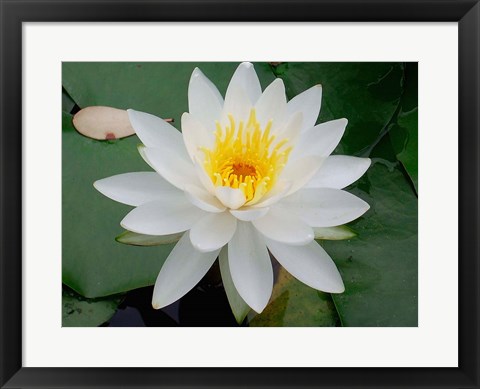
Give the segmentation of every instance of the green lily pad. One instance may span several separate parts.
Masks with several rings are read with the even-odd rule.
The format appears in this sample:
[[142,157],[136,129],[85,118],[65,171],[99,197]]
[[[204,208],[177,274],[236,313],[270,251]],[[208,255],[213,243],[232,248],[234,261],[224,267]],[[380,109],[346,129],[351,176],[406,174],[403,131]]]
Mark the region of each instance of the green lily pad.
[[418,194],[418,63],[409,63],[406,65],[405,80],[405,91],[402,97],[401,110],[397,118],[396,123],[390,131],[391,142],[397,157],[402,163],[412,182]]
[[[129,108],[150,113],[163,118],[173,118],[178,129],[182,113],[188,111],[188,104],[187,95],[189,79],[194,68],[199,67],[202,71],[219,89],[220,93],[224,95],[230,79],[239,63],[200,63],[146,62],[142,63],[118,62],[64,62],[62,68],[62,82],[64,87],[81,108],[99,105],[123,109]],[[267,63],[255,63],[255,67],[263,88],[275,79]]]
[[151,170],[139,155],[137,149],[138,138],[134,137],[113,141],[96,141],[81,135],[71,125],[72,116],[63,113],[62,150],[62,183],[62,222],[63,226],[62,245],[62,254],[63,282],[83,296],[92,298],[110,295],[153,284],[164,261],[173,247],[173,244],[151,247],[136,247],[117,243],[114,238],[124,231],[119,223],[132,207],[117,203],[100,194],[93,186],[93,182],[99,179],[126,172]]
[[270,302],[262,313],[256,315],[252,310],[249,316],[249,326],[282,326],[291,327],[314,326],[336,326],[340,324],[338,315],[331,297],[329,294],[323,293],[307,286],[296,279],[282,267],[280,266]]
[[[418,113],[417,108],[407,113],[403,113],[399,115],[396,128],[392,132],[392,139],[394,146],[398,144],[397,150],[402,149],[397,153],[397,158],[401,161],[411,180],[417,192],[418,192]],[[397,137],[401,137],[403,134],[403,145]]]
[[291,98],[316,84],[321,84],[323,89],[322,106],[318,123],[341,118],[347,118],[349,122],[344,136],[336,152],[337,154],[360,155],[367,153],[370,149],[382,136],[389,122],[394,115],[399,104],[403,88],[403,67],[401,63],[297,63],[292,62],[281,64],[274,68],[276,74],[284,80],[288,97]]
[[105,298],[95,299],[87,299],[79,295],[68,288],[64,287],[62,291],[62,327],[92,327],[101,325],[110,319],[116,311],[118,306],[123,301],[123,296],[119,295],[111,296]]
[[368,170],[366,174],[351,191],[369,203],[372,207],[364,216],[352,224],[358,235],[355,239],[339,242],[322,241],[322,245],[335,261],[342,275],[346,289],[343,294],[332,295],[343,326],[418,326],[418,274],[417,199],[404,175],[397,169],[389,168],[378,162]]

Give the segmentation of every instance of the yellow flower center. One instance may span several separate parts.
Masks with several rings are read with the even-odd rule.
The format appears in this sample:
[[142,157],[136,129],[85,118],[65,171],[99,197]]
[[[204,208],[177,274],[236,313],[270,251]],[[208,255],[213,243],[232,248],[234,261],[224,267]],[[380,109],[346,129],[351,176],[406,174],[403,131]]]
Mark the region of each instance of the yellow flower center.
[[201,148],[205,155],[204,168],[215,186],[224,186],[242,190],[247,200],[246,205],[252,205],[256,203],[275,186],[277,180],[288,159],[292,147],[288,145],[289,139],[276,140],[276,136],[271,134],[272,121],[270,120],[263,130],[257,119],[253,108],[246,124],[241,120],[237,126],[232,115],[228,116],[230,123],[223,128],[219,122],[216,123],[215,140],[213,149]]

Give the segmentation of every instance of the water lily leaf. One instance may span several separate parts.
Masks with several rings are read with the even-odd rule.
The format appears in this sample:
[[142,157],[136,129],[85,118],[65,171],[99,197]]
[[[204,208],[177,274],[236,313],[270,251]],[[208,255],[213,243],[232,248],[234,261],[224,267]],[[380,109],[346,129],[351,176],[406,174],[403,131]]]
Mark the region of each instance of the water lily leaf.
[[314,326],[335,326],[339,325],[339,318],[330,295],[316,290],[307,286],[296,279],[282,267],[278,265],[278,272],[270,302],[262,313],[255,315],[252,310],[249,322],[249,326],[284,326],[291,327]]
[[172,244],[141,248],[116,242],[115,238],[123,231],[119,223],[132,207],[117,203],[101,195],[93,186],[93,182],[99,179],[126,172],[150,170],[137,151],[138,138],[132,137],[114,141],[97,141],[82,136],[73,128],[71,115],[63,113],[62,147],[62,222],[63,226],[62,243],[62,274],[64,283],[82,295],[90,298],[106,296],[153,284],[164,261],[173,247]]
[[371,209],[361,218],[352,224],[359,235],[353,240],[339,242],[322,241],[322,245],[335,261],[341,273],[346,289],[344,293],[332,295],[343,326],[417,326],[418,320],[417,310],[418,280],[417,198],[405,176],[397,169],[385,166],[377,161],[350,191],[362,198],[371,205]]
[[[219,89],[223,96],[229,81],[239,63],[217,63],[209,62],[205,63],[143,62],[62,62],[62,83],[64,87],[81,108],[92,106],[107,106],[123,109],[129,108],[150,113],[163,118],[172,118],[179,124],[182,113],[188,111],[187,94],[189,79],[194,68],[198,67]],[[268,63],[253,63],[263,88],[275,79]]]
[[111,140],[118,139],[133,135],[135,132],[129,120],[127,111],[109,107],[99,106],[91,106],[80,110],[73,118],[73,124],[79,133],[90,138],[100,140]]
[[[398,117],[397,126],[392,131],[391,137],[394,146],[398,153],[397,158],[401,161],[413,183],[417,192],[418,192],[418,113],[417,108],[407,113],[401,113]],[[400,138],[403,138],[403,143]]]
[[403,68],[401,63],[298,63],[290,62],[281,64],[274,68],[276,74],[284,80],[288,97],[292,97],[316,84],[321,84],[323,89],[322,105],[318,123],[341,118],[347,118],[349,122],[345,134],[336,150],[336,154],[361,155],[368,152],[371,146],[377,142],[383,134],[385,128],[395,113],[399,103],[403,88]]
[[137,246],[154,246],[168,244],[176,243],[183,236],[184,232],[168,235],[157,236],[151,235],[141,234],[129,231],[126,231],[116,237],[115,240],[120,243]]
[[402,163],[410,178],[417,192],[418,192],[418,63],[407,63],[405,74],[405,90],[402,97],[401,108],[396,121],[396,125],[392,126],[390,133],[391,141],[397,157]]
[[343,225],[344,226],[328,227],[315,227],[313,228],[315,236],[315,239],[322,240],[343,240],[355,238],[356,234],[352,229],[347,226]]
[[62,327],[92,327],[101,325],[110,319],[115,313],[119,304],[123,301],[123,296],[119,295],[111,296],[105,298],[95,299],[87,299],[79,295],[68,288],[64,287],[62,291]]

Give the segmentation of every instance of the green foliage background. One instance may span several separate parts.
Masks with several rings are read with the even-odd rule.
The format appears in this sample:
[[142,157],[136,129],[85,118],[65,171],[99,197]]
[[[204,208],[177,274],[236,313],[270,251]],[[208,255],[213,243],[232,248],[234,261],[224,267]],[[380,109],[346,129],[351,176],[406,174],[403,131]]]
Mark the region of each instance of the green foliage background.
[[[277,275],[271,302],[261,315],[249,314],[248,325],[257,326],[416,326],[418,321],[417,210],[418,176],[418,117],[417,80],[418,68],[416,63],[282,63],[276,66],[265,63],[254,63],[263,88],[278,76],[285,81],[288,99],[316,84],[323,84],[323,98],[319,123],[344,117],[349,120],[345,135],[334,153],[373,158],[372,166],[359,181],[347,189],[368,202],[372,207],[364,216],[349,225],[359,236],[347,241],[324,241],[320,242],[338,265],[347,290],[341,295],[324,294],[302,284],[280,268]],[[121,294],[137,288],[153,284],[162,265],[173,245],[149,247],[134,247],[118,243],[113,239],[122,232],[119,222],[130,209],[103,196],[93,188],[93,181],[124,172],[152,170],[143,162],[137,151],[138,138],[134,136],[114,141],[96,141],[80,135],[72,126],[72,114],[76,109],[96,105],[144,111],[166,118],[174,118],[178,130],[182,112],[188,111],[187,92],[189,78],[194,68],[199,67],[217,86],[223,95],[237,63],[84,63],[67,62],[62,65],[62,134],[63,284],[63,326],[95,326],[109,320],[122,300]]]

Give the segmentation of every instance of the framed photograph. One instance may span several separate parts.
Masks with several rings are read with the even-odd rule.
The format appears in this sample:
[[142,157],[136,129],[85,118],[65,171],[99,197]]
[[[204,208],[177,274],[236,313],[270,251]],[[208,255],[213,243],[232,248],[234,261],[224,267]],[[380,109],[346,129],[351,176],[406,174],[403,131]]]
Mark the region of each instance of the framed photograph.
[[0,0],[2,18],[1,71],[2,207],[0,387],[269,387],[478,387],[478,216],[479,46],[480,6],[477,1],[387,2],[165,2],[106,1],[18,2]]

